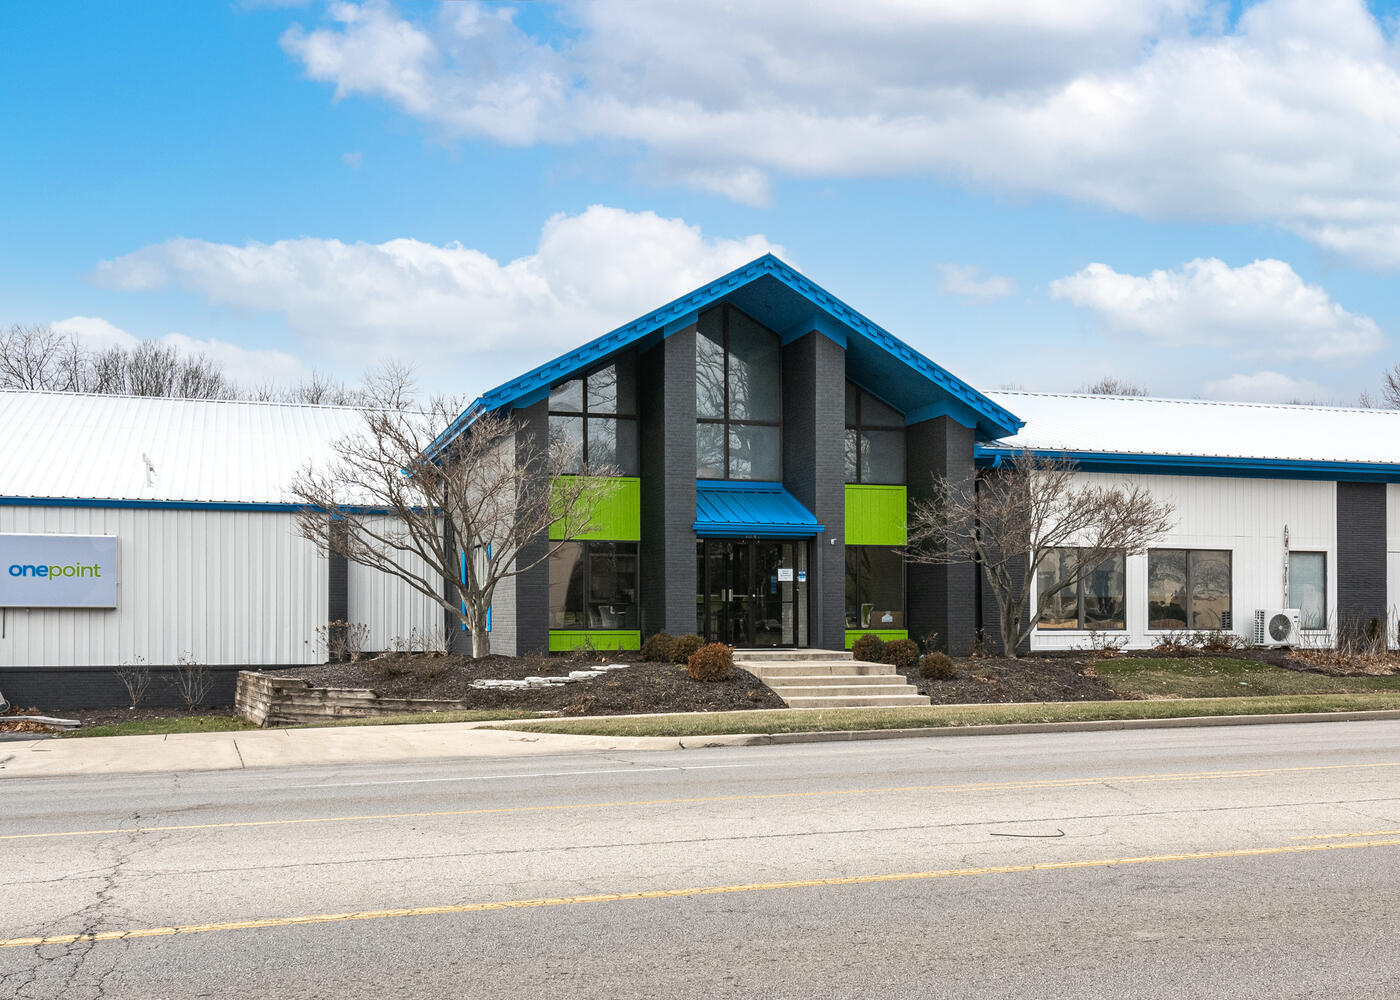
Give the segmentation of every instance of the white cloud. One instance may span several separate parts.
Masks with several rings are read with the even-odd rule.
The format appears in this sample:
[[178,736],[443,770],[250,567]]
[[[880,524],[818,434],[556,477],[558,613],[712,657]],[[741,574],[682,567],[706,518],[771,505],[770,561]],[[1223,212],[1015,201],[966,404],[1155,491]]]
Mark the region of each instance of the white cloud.
[[1315,381],[1294,378],[1276,371],[1260,371],[1253,374],[1234,374],[1225,379],[1209,382],[1204,388],[1205,397],[1213,399],[1252,402],[1311,402],[1327,398],[1327,391]]
[[457,243],[438,245],[406,238],[375,244],[304,238],[239,246],[184,238],[153,245],[98,265],[94,278],[105,287],[133,291],[179,288],[226,307],[282,315],[319,355],[336,354],[344,365],[361,367],[378,358],[399,357],[423,363],[425,380],[450,379],[458,390],[485,388],[489,380],[509,377],[600,334],[765,253],[784,251],[758,234],[740,239],[711,238],[682,220],[594,205],[578,215],[555,215],[544,224],[535,253],[505,262]]
[[1379,327],[1371,318],[1350,313],[1332,300],[1324,288],[1304,282],[1286,262],[1266,258],[1234,269],[1217,258],[1191,260],[1177,270],[1155,270],[1145,277],[1120,273],[1100,262],[1050,283],[1051,296],[1096,311],[1109,334],[1143,338],[1167,346],[1206,346],[1228,354],[1267,359],[1300,359],[1331,363],[1350,362],[1374,353],[1385,343]]
[[979,301],[988,301],[1011,296],[1015,291],[1015,280],[1009,277],[996,275],[981,276],[980,269],[974,266],[962,266],[950,263],[938,264],[940,275],[940,290],[945,293]]
[[1142,216],[1263,221],[1286,227],[1327,248],[1380,266],[1400,267],[1400,47],[1361,0],[1260,0],[1230,25],[1223,6],[1207,0],[1089,0],[1065,5],[1026,0],[865,0],[773,0],[756,5],[704,0],[683,4],[639,4],[631,0],[575,0],[565,5],[553,45],[525,31],[510,9],[446,4],[436,17],[409,20],[383,0],[332,4],[325,24],[288,29],[281,42],[311,79],[334,84],[337,99],[360,94],[387,100],[445,137],[482,136],[512,145],[617,139],[655,153],[666,176],[755,205],[767,203],[772,172],[801,176],[940,175],[984,187],[1055,193]]
[[[247,388],[268,383],[292,383],[308,375],[308,369],[292,355],[273,349],[250,349],[215,338],[199,340],[174,331],[155,339],[186,355],[204,354],[217,362],[228,377]],[[100,317],[74,316],[50,324],[55,331],[73,335],[90,349],[97,351],[118,347],[129,350],[138,346],[141,339]]]

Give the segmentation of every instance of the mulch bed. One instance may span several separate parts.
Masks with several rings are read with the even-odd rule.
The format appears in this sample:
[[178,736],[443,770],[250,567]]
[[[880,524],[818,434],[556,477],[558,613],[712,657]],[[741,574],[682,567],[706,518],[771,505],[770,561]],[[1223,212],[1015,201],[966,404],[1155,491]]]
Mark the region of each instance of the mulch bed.
[[[641,661],[636,653],[577,654],[564,656],[486,657],[476,660],[463,656],[427,657],[422,654],[390,654],[361,662],[277,669],[276,675],[301,678],[318,687],[370,688],[385,697],[434,699],[462,701],[471,709],[515,709],[574,715],[595,715],[732,710],[783,707],[782,700],[753,675],[737,667],[726,681],[701,682],[690,679],[681,665]],[[522,679],[529,676],[566,676],[570,671],[588,669],[600,663],[627,663],[627,668],[565,685],[520,689],[473,689],[473,679]]]
[[1083,672],[1091,662],[1082,658],[1057,657],[1015,659],[996,657],[955,660],[957,674],[953,680],[928,680],[920,677],[917,667],[899,670],[904,677],[935,704],[999,703],[1053,701],[1095,701],[1118,700],[1119,696],[1098,678]]

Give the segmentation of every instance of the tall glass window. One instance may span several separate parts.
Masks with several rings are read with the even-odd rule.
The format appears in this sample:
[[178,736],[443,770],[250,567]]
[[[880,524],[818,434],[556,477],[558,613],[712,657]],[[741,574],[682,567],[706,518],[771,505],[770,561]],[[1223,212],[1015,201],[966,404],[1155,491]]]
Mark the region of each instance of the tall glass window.
[[901,414],[869,393],[848,382],[845,397],[845,470],[847,483],[903,484],[905,480],[905,423]]
[[638,627],[637,600],[637,542],[593,542],[565,542],[549,558],[549,628],[554,629],[634,629]]
[[1125,611],[1125,559],[1122,553],[1108,557],[1097,566],[1081,573],[1077,582],[1056,590],[1063,582],[1074,576],[1080,552],[1073,548],[1057,548],[1050,551],[1037,569],[1037,595],[1044,595],[1055,589],[1037,622],[1039,630],[1122,630],[1126,628]]
[[905,628],[905,569],[903,557],[898,550],[879,546],[848,545],[845,549],[846,571],[846,629],[890,629],[901,630]]
[[1148,552],[1149,629],[1227,629],[1232,627],[1232,553],[1227,550],[1156,549]]
[[698,322],[696,354],[697,478],[775,481],[781,479],[781,445],[780,346],[778,336],[735,308],[725,305],[703,314]]
[[1326,554],[1322,552],[1289,552],[1289,606],[1301,610],[1301,625],[1303,629],[1321,630],[1327,628],[1327,611]]
[[551,442],[567,444],[571,462],[566,472],[576,474],[592,469],[611,467],[620,475],[635,476],[639,470],[635,370],[634,358],[629,353],[582,376],[551,388],[549,400],[549,431]]

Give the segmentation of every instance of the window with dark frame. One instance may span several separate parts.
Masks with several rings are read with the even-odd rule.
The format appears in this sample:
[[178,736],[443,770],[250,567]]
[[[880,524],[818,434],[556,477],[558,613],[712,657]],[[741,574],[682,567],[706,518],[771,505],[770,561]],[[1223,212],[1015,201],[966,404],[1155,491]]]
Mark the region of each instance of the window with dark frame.
[[1156,549],[1148,551],[1148,627],[1152,630],[1197,629],[1213,630],[1232,628],[1232,554],[1231,550]]
[[899,550],[881,546],[861,545],[846,545],[845,550],[846,572],[845,576],[846,608],[846,629],[899,630],[905,629],[905,561]]
[[559,630],[610,630],[638,628],[637,594],[638,576],[638,546],[636,542],[589,541],[564,543],[549,556],[549,628]]
[[696,350],[697,478],[767,481],[781,480],[781,350],[778,336],[738,309],[726,304],[702,314],[697,325]]
[[554,386],[550,392],[548,408],[550,442],[569,441],[574,459],[566,474],[581,474],[590,468],[613,467],[620,476],[639,475],[635,364],[632,354],[625,354],[583,376]]
[[[1042,631],[1061,630],[1126,630],[1126,617],[1125,555],[1120,552],[1105,559],[1096,567],[1081,574],[1076,584],[1062,588],[1050,597],[1037,622],[1037,628]],[[1037,568],[1036,575],[1038,598],[1074,574],[1081,550],[1064,547],[1051,549]]]
[[845,474],[847,483],[866,484],[903,484],[906,478],[905,457],[905,425],[903,415],[854,383],[847,382],[845,394]]

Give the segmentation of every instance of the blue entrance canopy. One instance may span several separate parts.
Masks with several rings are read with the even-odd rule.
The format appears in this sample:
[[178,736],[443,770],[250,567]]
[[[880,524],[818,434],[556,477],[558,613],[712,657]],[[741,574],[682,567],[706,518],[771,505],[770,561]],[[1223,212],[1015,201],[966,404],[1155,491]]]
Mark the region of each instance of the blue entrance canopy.
[[697,480],[696,520],[693,527],[700,537],[731,537],[808,538],[825,530],[811,512],[778,482],[718,481]]

